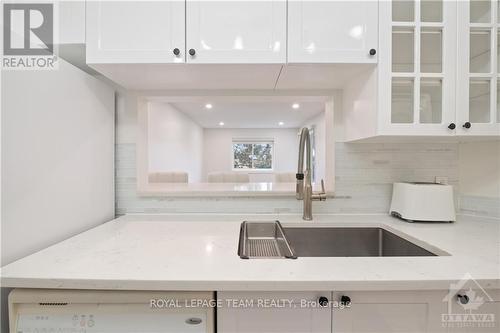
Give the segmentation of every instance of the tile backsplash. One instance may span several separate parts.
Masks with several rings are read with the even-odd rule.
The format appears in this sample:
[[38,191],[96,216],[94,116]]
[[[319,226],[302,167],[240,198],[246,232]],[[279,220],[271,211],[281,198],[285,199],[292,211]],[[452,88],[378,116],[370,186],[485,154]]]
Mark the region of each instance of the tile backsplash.
[[[319,213],[388,213],[392,192],[392,183],[400,181],[434,181],[436,176],[447,177],[449,184],[453,185],[457,194],[459,185],[458,143],[415,144],[403,143],[336,143],[335,153],[336,165],[335,175],[336,183],[335,193],[337,197],[322,203],[315,203],[314,212]],[[194,197],[186,198],[169,198],[138,197],[136,191],[136,168],[135,143],[116,144],[116,215],[130,213],[190,213],[194,212],[217,213],[269,213],[273,214],[302,212],[302,203],[292,198],[232,198],[226,197],[198,198]],[[470,200],[469,210],[478,210],[480,199],[474,204]]]
[[500,198],[493,198],[476,196],[460,195],[459,201],[460,213],[470,215],[489,217],[500,218]]

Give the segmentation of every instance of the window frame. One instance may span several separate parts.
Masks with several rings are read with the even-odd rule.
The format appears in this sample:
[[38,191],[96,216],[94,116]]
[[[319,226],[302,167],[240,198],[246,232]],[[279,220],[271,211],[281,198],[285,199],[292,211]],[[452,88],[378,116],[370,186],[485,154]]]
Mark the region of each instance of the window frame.
[[[243,172],[258,173],[273,172],[275,167],[275,140],[267,138],[263,139],[249,139],[233,138],[231,142],[231,170],[235,172]],[[234,149],[234,144],[248,144],[252,145],[252,154],[253,156],[254,145],[259,144],[269,144],[271,147],[271,168],[261,168],[263,169],[253,167],[254,159],[252,159],[252,168],[235,168]]]

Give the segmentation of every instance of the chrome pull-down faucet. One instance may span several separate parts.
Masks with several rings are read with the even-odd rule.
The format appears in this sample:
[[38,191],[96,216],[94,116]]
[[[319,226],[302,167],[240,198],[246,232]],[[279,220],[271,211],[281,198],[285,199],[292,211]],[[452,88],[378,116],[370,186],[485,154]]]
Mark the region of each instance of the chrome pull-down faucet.
[[[302,128],[300,136],[298,166],[296,177],[296,196],[297,200],[303,200],[303,220],[312,220],[312,201],[322,201],[326,200],[326,194],[323,179],[321,182],[322,191],[319,193],[313,193],[312,187],[311,166],[311,145],[310,134],[308,128]],[[306,152],[306,167],[304,171],[304,149]]]

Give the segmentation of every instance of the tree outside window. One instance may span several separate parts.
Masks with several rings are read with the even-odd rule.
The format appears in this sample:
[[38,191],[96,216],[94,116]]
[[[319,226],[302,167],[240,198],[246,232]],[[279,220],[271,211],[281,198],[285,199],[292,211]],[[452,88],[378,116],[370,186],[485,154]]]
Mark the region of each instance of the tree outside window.
[[271,170],[273,167],[273,160],[272,156],[273,152],[273,142],[233,142],[233,169],[246,169],[267,170]]

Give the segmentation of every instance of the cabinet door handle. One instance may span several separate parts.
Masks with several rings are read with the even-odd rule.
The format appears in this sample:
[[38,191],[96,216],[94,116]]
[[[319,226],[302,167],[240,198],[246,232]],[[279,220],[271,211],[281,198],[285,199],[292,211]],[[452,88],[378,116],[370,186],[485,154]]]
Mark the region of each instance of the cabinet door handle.
[[453,130],[457,127],[456,126],[455,123],[451,123],[448,125],[448,129]]
[[343,295],[342,297],[341,295],[340,303],[341,305],[348,306],[351,304],[351,300],[349,296],[347,296]]
[[196,52],[195,49],[190,49],[189,52],[190,55],[193,56],[197,53]]
[[321,307],[325,307],[328,306],[329,302],[328,298],[323,296],[321,296],[320,298],[319,296],[318,302]]
[[467,304],[469,301],[469,297],[466,295],[457,294],[457,297],[460,303],[463,304]]
[[369,53],[372,57],[373,56],[376,54],[376,49],[370,49]]
[[173,53],[176,57],[177,56],[180,54],[180,49],[178,48],[174,48]]
[[471,128],[471,123],[469,122],[465,122],[463,125],[463,127],[467,129]]

